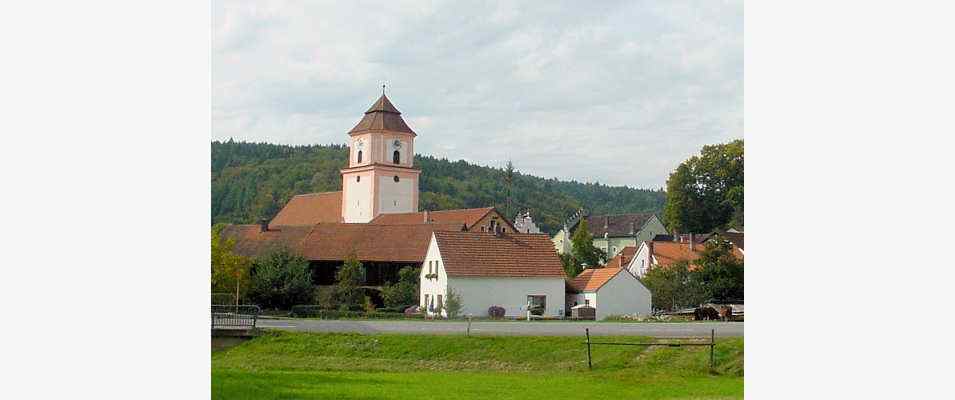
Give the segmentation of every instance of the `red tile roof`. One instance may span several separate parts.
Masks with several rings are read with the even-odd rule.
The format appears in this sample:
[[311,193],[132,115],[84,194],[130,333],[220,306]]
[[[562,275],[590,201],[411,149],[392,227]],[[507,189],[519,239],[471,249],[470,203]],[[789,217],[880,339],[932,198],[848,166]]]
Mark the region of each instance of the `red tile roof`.
[[586,269],[573,279],[568,282],[571,287],[579,292],[594,292],[598,290],[624,269],[620,267],[606,267],[604,268],[592,268]]
[[313,261],[337,261],[346,259],[352,252],[361,261],[404,262],[423,262],[432,232],[447,230],[460,230],[462,226],[455,224],[381,225],[326,223],[305,227],[283,227],[279,230],[261,231],[260,225],[231,225],[224,227],[222,237],[236,240],[235,253],[252,258],[278,246],[285,246]]
[[554,249],[553,244],[546,234],[538,234],[508,233],[498,237],[492,233],[435,231],[434,235],[444,262],[446,273],[450,276],[475,277],[565,277],[561,261]]
[[310,260],[344,260],[353,252],[360,261],[423,262],[433,232],[439,231],[460,230],[461,226],[457,224],[380,225],[365,224],[316,224],[303,242],[302,247],[303,255]]
[[[465,224],[469,228],[471,227],[495,208],[486,206],[485,208],[460,209],[436,211],[428,211],[428,220],[432,223],[450,223]],[[420,224],[425,223],[425,212],[413,212],[408,213],[380,214],[368,223],[375,224]]]
[[637,249],[635,246],[628,246],[624,248],[608,262],[605,266],[610,267],[625,267],[632,259],[635,256]]
[[272,220],[269,224],[269,229],[277,229],[281,227],[296,226],[310,226],[320,223],[336,223],[341,222],[341,213],[342,191],[334,192],[313,193],[297,195],[292,198]]
[[[694,250],[689,250],[689,244],[669,241],[653,241],[653,255],[656,265],[668,266],[678,261],[688,261],[692,262],[700,258],[706,245],[698,243],[694,245]],[[733,254],[738,258],[743,260],[743,253],[739,251],[739,248],[733,245]]]
[[308,226],[302,227],[287,227],[280,230],[274,230],[262,231],[260,225],[226,225],[221,232],[222,238],[235,240],[234,252],[239,255],[253,257],[277,247],[283,246],[297,251],[301,249],[301,242],[309,233],[312,227]]

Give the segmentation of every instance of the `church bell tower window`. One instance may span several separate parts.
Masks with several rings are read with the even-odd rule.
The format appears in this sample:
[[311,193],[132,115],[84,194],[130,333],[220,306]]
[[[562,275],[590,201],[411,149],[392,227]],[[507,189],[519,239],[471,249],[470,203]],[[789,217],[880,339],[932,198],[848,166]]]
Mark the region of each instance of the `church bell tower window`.
[[357,153],[357,163],[362,163],[362,155],[363,155],[361,150],[360,149]]
[[396,149],[393,153],[393,163],[395,164],[399,164],[400,162],[400,152],[397,150]]

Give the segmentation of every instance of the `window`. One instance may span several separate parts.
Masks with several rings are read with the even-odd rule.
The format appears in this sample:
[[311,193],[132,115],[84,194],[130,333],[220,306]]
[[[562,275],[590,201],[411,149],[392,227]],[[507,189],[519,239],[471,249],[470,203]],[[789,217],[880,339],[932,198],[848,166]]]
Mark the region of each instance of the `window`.
[[546,295],[527,295],[527,309],[531,314],[536,315],[543,315],[546,308]]
[[427,307],[429,303],[429,294],[425,294],[423,307]]
[[439,271],[440,267],[440,263],[439,261],[435,261],[435,273],[436,275]]
[[589,307],[590,301],[589,299],[585,299],[585,305],[588,305]]
[[356,178],[356,182],[360,182],[360,178],[362,177],[358,176]]
[[393,179],[396,183],[400,181],[400,179],[396,174]]
[[486,228],[485,226],[481,226],[481,232],[486,232]]
[[437,296],[437,305],[436,312],[438,312],[440,314],[443,308],[443,295],[439,294]]
[[433,261],[429,261],[428,264],[428,274],[431,274],[432,272]]
[[400,152],[396,150],[393,153],[393,163],[395,164],[399,164],[400,162]]
[[362,163],[362,156],[363,154],[361,150],[360,149],[357,153],[357,163]]

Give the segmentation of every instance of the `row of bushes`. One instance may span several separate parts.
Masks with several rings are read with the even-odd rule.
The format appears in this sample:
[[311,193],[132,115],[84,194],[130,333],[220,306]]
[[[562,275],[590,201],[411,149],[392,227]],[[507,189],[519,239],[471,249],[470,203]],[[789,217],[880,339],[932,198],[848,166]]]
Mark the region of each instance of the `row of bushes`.
[[329,310],[316,305],[298,305],[293,306],[289,314],[291,317],[308,318],[333,319],[395,319],[416,318],[423,318],[422,314],[407,314],[390,309],[386,311],[386,309],[380,309],[372,312],[349,310]]

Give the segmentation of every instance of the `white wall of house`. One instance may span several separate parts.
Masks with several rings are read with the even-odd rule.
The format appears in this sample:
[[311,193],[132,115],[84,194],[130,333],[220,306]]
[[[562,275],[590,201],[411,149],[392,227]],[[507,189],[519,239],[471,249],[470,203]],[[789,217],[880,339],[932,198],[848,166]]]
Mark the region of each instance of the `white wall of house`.
[[[444,264],[438,247],[433,234],[424,260],[419,277],[419,305],[423,307],[427,310],[429,304],[433,304],[437,309],[437,295],[441,295],[443,299],[446,295],[448,278],[444,268]],[[429,273],[429,266],[431,269],[431,273],[437,273],[437,279],[427,279],[426,277]]]
[[456,293],[461,295],[463,305],[462,315],[470,314],[476,316],[485,317],[490,306],[496,305],[505,308],[505,316],[526,316],[527,295],[542,295],[546,296],[545,316],[559,316],[565,306],[565,281],[562,277],[546,278],[490,277],[462,277],[450,276],[448,284]]
[[612,315],[634,314],[647,315],[651,313],[651,293],[638,279],[624,270],[619,273],[596,292],[596,297],[591,303],[596,309],[596,318],[600,320]]
[[651,261],[649,258],[649,250],[645,242],[641,242],[635,255],[626,268],[632,274],[635,276],[641,277],[645,275],[647,269],[650,265]]

